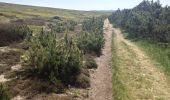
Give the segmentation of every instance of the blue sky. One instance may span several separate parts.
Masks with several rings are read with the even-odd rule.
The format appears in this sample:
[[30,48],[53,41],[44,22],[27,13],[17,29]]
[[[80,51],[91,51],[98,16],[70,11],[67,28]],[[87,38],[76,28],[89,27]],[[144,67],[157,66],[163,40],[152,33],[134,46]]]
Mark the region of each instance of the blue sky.
[[[0,2],[14,3],[19,4],[29,5],[42,6],[48,7],[61,8],[69,9],[82,10],[117,10],[119,7],[120,9],[127,8],[131,8],[135,6],[141,2],[142,1],[144,0],[0,0]],[[164,5],[162,6],[169,5],[170,5],[170,0],[160,0],[160,2]]]

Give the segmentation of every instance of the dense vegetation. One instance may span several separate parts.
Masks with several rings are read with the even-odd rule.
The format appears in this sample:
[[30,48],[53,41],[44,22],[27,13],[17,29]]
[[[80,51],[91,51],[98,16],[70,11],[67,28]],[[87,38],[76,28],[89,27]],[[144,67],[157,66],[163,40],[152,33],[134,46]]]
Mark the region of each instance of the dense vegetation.
[[[104,43],[103,30],[103,19],[101,18],[92,18],[92,19],[84,21],[83,24],[83,32],[82,32],[74,37],[71,36],[67,34],[63,37],[62,38],[58,37],[58,36],[54,30],[55,28],[51,27],[51,32],[42,30],[40,33],[35,36],[33,36],[26,42],[29,47],[22,59],[24,67],[24,69],[23,73],[28,76],[35,77],[39,78],[43,80],[47,80],[50,83],[56,86],[62,87],[64,86],[71,85],[83,87],[88,87],[89,85],[88,73],[87,68],[95,68],[98,66],[93,58],[89,53],[94,52],[98,54],[99,56],[102,46],[103,48]],[[77,24],[71,20],[70,23],[66,23],[61,25],[60,26],[68,28],[68,24],[69,25],[73,27]],[[83,55],[83,50],[86,55],[84,57]]]
[[[20,57],[20,62],[15,62],[15,64],[21,64],[22,68],[11,72],[9,76],[10,78],[19,77],[11,81],[6,82],[12,97],[21,94],[17,92],[20,91],[21,83],[23,91],[32,92],[33,90],[33,94],[41,92],[63,92],[66,88],[75,87],[86,88],[90,86],[89,72],[88,69],[97,68],[97,65],[94,59],[95,53],[99,56],[102,48],[104,44],[103,29],[103,25],[104,19],[97,17],[107,13],[101,12],[102,13],[95,12],[73,11],[67,10],[46,8],[23,6],[19,5],[5,4],[2,3],[0,7],[0,21],[7,24],[0,24],[0,46],[8,46],[10,49],[15,47],[18,51],[22,50],[22,56],[19,55],[17,59]],[[0,99],[5,98],[4,100],[8,100],[9,96],[6,88],[2,85],[0,88]],[[63,33],[66,32],[68,33],[64,35],[57,33]],[[24,88],[25,87],[29,87],[28,91]],[[30,99],[32,97],[31,93],[27,95],[31,95]],[[14,84],[17,85],[13,88]],[[9,59],[8,55],[6,59]],[[36,89],[34,86],[36,83]],[[37,80],[38,82],[33,81]],[[4,54],[2,51],[2,55]],[[94,16],[94,18],[91,17]]]
[[170,7],[168,6],[162,7],[159,1],[159,0],[156,2],[143,0],[145,1],[142,2],[137,6],[132,9],[117,10],[110,16],[109,17],[110,22],[114,25],[119,27],[122,28],[125,37],[126,35],[128,38],[138,40],[136,43],[145,50],[147,54],[151,56],[151,58],[160,63],[162,67],[162,68],[165,72],[165,73],[170,75],[170,55],[170,29]]
[[[0,3],[0,45],[1,49],[0,56],[4,57],[1,62],[1,68],[0,72],[5,75],[4,79],[10,79],[7,81],[5,81],[3,85],[0,85],[0,100],[8,100],[16,98],[33,99],[60,99],[73,98],[71,99],[82,98],[88,98],[88,89],[86,89],[90,87],[90,74],[88,69],[97,68],[97,64],[94,58],[96,55],[100,55],[101,50],[104,44],[103,31],[103,18],[97,18],[106,14],[106,16],[111,12],[95,11],[85,11],[71,10],[41,7],[30,6],[4,3]],[[60,95],[56,93],[63,93],[64,91],[64,95]]]
[[70,20],[66,21],[62,22],[64,21],[57,21],[54,25],[50,25],[48,26],[52,28],[54,32],[62,33],[65,32],[66,29],[70,31],[74,31],[75,27],[77,24],[75,21]]
[[93,52],[97,54],[98,55],[100,55],[101,51],[102,47],[103,49],[104,43],[103,28],[103,23],[104,21],[103,20],[105,19],[101,18],[91,18],[93,19],[86,20],[83,22],[83,26],[82,27],[84,32],[82,32],[82,33],[78,35],[77,41],[78,47],[86,53],[91,53]]
[[83,62],[82,64],[83,58],[83,56],[81,52],[78,48],[73,39],[68,37],[66,33],[65,37],[62,39],[57,39],[56,34],[55,34],[51,32],[47,33],[42,31],[40,35],[36,37],[32,37],[29,44],[29,49],[25,55],[24,60],[26,68],[25,69],[28,74],[31,75],[37,76],[43,79],[49,80],[50,82],[55,84],[57,85],[63,83],[64,85],[73,84],[74,84],[76,80],[76,76],[80,74],[81,69],[83,66]]
[[128,9],[120,10],[115,11],[109,18],[110,22],[124,29],[129,33],[129,37],[136,38],[144,38],[148,40],[159,42],[163,42],[166,43],[170,42],[170,8],[169,6],[163,7],[161,5],[159,1],[159,0],[156,2],[143,0],[145,1],[142,2],[137,6],[132,9]]
[[11,24],[1,24],[0,27],[0,46],[4,46],[10,44],[10,43],[20,41],[26,38],[27,37],[31,36],[32,35],[32,31],[30,29],[27,25],[23,25]]

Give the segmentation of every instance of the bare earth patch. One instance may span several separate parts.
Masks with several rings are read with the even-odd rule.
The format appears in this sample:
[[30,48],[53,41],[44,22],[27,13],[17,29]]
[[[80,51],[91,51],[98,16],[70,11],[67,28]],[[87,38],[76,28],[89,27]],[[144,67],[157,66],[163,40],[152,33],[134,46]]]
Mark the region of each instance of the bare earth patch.
[[98,57],[95,59],[98,65],[98,68],[92,71],[91,72],[91,87],[89,91],[89,100],[112,100],[112,76],[111,59],[112,59],[111,54],[111,49],[112,33],[112,26],[109,22],[107,18],[104,23],[104,30],[105,44],[103,49],[102,50],[102,55],[99,57]]

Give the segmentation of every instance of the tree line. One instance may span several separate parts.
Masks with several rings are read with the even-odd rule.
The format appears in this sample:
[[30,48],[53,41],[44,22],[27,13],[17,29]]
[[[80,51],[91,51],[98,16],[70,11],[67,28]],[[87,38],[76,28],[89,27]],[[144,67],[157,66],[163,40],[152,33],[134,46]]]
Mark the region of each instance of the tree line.
[[116,11],[110,16],[109,17],[110,22],[117,26],[121,27],[121,28],[126,30],[129,34],[129,37],[134,38],[143,38],[152,41],[158,42],[169,43],[170,41],[170,7],[168,6],[162,7],[159,0],[155,2],[153,1],[144,0],[138,5],[132,9],[127,9],[121,10],[119,9]]

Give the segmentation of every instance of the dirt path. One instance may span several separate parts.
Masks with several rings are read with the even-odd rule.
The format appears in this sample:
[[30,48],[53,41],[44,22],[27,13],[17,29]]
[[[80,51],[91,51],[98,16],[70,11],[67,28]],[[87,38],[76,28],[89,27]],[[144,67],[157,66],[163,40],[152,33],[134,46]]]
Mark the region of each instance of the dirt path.
[[112,100],[112,76],[111,59],[111,49],[112,33],[112,26],[107,19],[106,19],[104,23],[104,34],[105,32],[104,36],[106,40],[105,43],[105,45],[102,51],[102,55],[99,57],[95,59],[98,65],[98,68],[92,73],[91,71],[91,88],[89,94],[89,99],[92,100]]
[[122,35],[120,30],[116,28],[114,28],[115,37],[114,37],[116,49],[118,60],[118,65],[120,72],[121,79],[120,79],[126,89],[126,92],[128,96],[129,96],[131,100],[170,100],[170,86],[168,83],[167,78],[161,70],[156,67],[150,59],[140,48],[130,41],[126,39],[124,39]]

